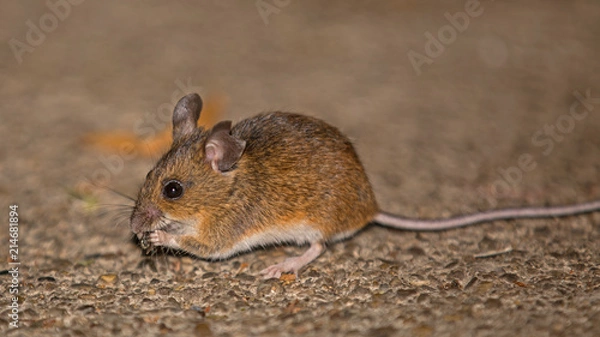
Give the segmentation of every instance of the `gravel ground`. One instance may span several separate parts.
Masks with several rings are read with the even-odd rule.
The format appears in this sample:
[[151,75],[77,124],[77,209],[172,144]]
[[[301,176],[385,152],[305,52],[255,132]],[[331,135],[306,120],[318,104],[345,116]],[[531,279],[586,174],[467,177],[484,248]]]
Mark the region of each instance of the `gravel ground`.
[[[600,198],[600,116],[600,43],[600,4],[593,0],[557,1],[400,1],[378,2],[352,1],[114,1],[52,0],[59,7],[52,8],[44,2],[3,1],[0,16],[0,81],[0,203],[3,222],[0,239],[9,242],[9,205],[18,205],[18,288],[11,288],[9,245],[2,245],[0,284],[0,334],[8,336],[101,336],[112,335],[289,336],[293,335],[370,336],[599,336],[600,324],[600,213],[562,219],[503,221],[439,233],[403,232],[372,226],[347,241],[331,245],[327,252],[301,272],[299,279],[263,280],[256,276],[260,269],[306,248],[279,247],[247,253],[225,261],[209,262],[187,256],[145,255],[131,239],[128,223],[131,202],[108,189],[81,189],[91,182],[134,196],[154,160],[100,152],[83,145],[80,139],[91,132],[118,130],[141,133],[162,129],[175,99],[189,91],[226,93],[230,101],[224,117],[235,121],[261,111],[279,109],[303,112],[332,122],[352,138],[365,165],[382,209],[413,217],[442,217],[498,207],[567,204]],[[19,329],[9,329],[13,289],[18,289]]]

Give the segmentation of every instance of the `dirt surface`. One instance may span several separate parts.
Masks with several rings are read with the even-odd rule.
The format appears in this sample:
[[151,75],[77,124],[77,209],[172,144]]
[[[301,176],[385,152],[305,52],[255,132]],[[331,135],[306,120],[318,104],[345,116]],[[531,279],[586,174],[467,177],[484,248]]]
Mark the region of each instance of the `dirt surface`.
[[[0,203],[2,252],[0,334],[8,336],[180,335],[221,336],[329,335],[338,336],[594,336],[600,335],[600,213],[563,219],[503,221],[439,233],[402,232],[371,226],[352,239],[334,244],[294,280],[261,280],[256,273],[266,266],[302,252],[306,248],[282,247],[247,253],[225,261],[211,262],[178,256],[145,256],[132,241],[128,223],[131,201],[105,189],[80,190],[87,181],[134,196],[154,160],[100,152],[82,145],[81,138],[92,131],[122,130],[146,135],[163,128],[173,103],[185,91],[225,93],[231,100],[225,117],[235,121],[261,111],[276,109],[299,111],[327,120],[351,136],[365,164],[382,209],[413,217],[441,217],[505,206],[570,204],[600,198],[600,98],[600,4],[596,1],[386,1],[264,1],[262,16],[255,1],[73,1],[54,13],[44,2],[3,1],[0,17],[0,80]],[[9,205],[18,204],[18,329],[9,329],[12,300],[9,248]]]

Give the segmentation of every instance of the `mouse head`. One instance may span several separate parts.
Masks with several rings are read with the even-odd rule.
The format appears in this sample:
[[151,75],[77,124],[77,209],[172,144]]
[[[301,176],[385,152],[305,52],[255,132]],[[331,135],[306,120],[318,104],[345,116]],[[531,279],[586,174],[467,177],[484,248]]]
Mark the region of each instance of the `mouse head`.
[[189,94],[180,99],[173,112],[173,142],[171,148],[148,174],[145,182],[139,193],[131,218],[131,230],[141,239],[145,233],[156,231],[167,233],[175,241],[164,245],[178,248],[177,239],[184,235],[199,235],[204,222],[226,209],[233,186],[233,181],[238,172],[236,165],[241,157],[245,147],[246,142],[234,137],[230,133],[231,121],[220,122],[208,130],[197,126],[202,106],[202,100],[198,94]]

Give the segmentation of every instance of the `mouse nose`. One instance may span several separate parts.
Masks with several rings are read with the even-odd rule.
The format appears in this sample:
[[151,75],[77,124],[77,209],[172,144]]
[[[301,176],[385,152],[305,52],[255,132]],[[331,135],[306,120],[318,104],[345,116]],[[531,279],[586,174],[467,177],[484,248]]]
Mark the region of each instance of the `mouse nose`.
[[139,236],[142,232],[150,231],[152,226],[162,217],[162,213],[156,206],[152,205],[139,205],[133,210],[130,220],[131,231]]

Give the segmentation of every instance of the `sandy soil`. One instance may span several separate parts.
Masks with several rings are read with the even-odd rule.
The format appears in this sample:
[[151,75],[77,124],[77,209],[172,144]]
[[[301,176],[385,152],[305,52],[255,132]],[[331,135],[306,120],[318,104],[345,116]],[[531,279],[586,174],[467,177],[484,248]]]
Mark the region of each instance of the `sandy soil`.
[[[180,335],[223,336],[327,335],[344,336],[598,336],[600,329],[600,214],[549,220],[505,221],[438,233],[414,233],[371,227],[349,240],[333,245],[293,281],[259,279],[256,273],[267,265],[301,252],[305,248],[285,247],[255,251],[219,263],[165,255],[145,256],[132,241],[128,223],[131,202],[103,188],[85,196],[77,188],[90,181],[134,196],[154,161],[98,151],[82,145],[81,138],[93,131],[161,129],[170,116],[169,106],[185,91],[224,92],[231,100],[225,117],[235,121],[261,111],[276,109],[299,111],[328,120],[353,138],[383,209],[414,217],[441,217],[504,206],[569,204],[600,198],[600,98],[600,4],[593,0],[559,1],[391,1],[382,3],[358,1],[147,1],[143,2],[62,0],[55,9],[42,2],[3,1],[0,17],[0,103],[0,239],[6,243],[9,237],[9,205],[18,205],[19,329],[9,329],[12,302],[9,245],[2,244],[0,275],[0,333],[7,336]],[[480,259],[475,256],[508,248],[510,252]]]

